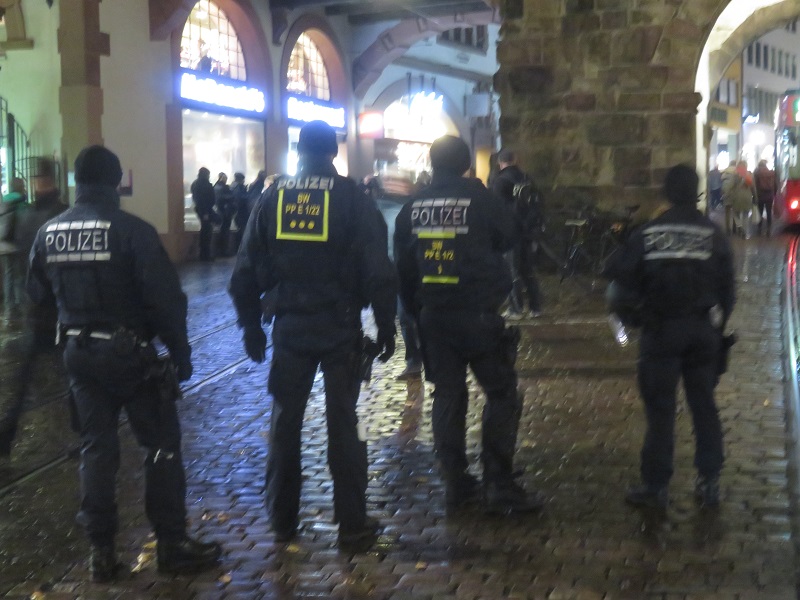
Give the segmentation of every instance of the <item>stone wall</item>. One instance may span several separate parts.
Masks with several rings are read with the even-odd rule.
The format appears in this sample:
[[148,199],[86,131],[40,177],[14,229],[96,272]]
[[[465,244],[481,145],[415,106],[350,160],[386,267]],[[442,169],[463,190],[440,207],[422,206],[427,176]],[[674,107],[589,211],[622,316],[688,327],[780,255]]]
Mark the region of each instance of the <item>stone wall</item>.
[[521,166],[535,175],[549,193],[548,200],[558,206],[589,202],[605,207],[641,204],[656,197],[667,168],[679,162],[695,163],[696,112],[701,97],[694,90],[697,67],[710,29],[729,0],[503,0],[500,7],[504,18],[498,52],[500,68],[494,80],[501,106],[500,132],[504,145],[517,148]]

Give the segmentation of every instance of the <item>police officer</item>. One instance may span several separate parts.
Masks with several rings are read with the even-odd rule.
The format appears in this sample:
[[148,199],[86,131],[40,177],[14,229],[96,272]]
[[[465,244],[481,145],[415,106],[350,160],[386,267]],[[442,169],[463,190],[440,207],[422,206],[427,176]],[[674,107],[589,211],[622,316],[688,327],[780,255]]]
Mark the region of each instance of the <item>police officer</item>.
[[518,206],[519,200],[515,191],[517,187],[528,183],[528,194],[534,194],[533,181],[518,167],[516,154],[511,149],[505,148],[496,155],[499,171],[492,184],[492,190],[496,197],[515,213],[518,237],[513,249],[506,257],[512,269],[513,283],[512,291],[509,297],[509,317],[520,318],[524,316],[524,295],[527,295],[530,317],[541,317],[542,305],[539,284],[534,272],[533,244],[536,240],[537,231],[533,224],[535,220],[529,213],[534,208],[529,206]]
[[211,246],[214,224],[220,221],[219,215],[215,212],[214,207],[216,199],[214,187],[210,181],[210,170],[204,167],[200,167],[197,178],[191,185],[191,193],[196,213],[200,222],[200,230],[199,241],[201,261],[213,261]]
[[477,499],[479,492],[478,480],[469,474],[465,443],[465,425],[468,400],[466,369],[469,364],[486,394],[486,407],[483,413],[482,455],[486,512],[500,513],[541,509],[542,499],[536,494],[529,495],[514,481],[513,460],[521,406],[514,363],[517,343],[516,330],[508,329],[498,312],[511,288],[511,276],[503,256],[514,244],[514,223],[510,211],[494,198],[479,180],[461,177],[471,164],[470,151],[462,139],[446,135],[433,142],[430,151],[433,174],[431,185],[418,192],[397,216],[394,241],[396,263],[400,277],[401,299],[407,310],[418,316],[426,363],[427,378],[435,383],[432,419],[435,447],[446,487],[447,510],[455,510]]
[[664,509],[668,506],[668,485],[673,472],[674,429],[677,383],[682,376],[688,405],[692,413],[696,443],[695,463],[698,473],[694,495],[702,505],[715,506],[719,504],[719,477],[723,462],[723,436],[714,397],[723,329],[733,309],[735,298],[733,265],[730,245],[721,230],[697,209],[698,177],[693,168],[678,164],[668,171],[662,190],[672,207],[634,232],[606,271],[606,275],[640,297],[642,308],[642,329],[638,370],[639,385],[646,412],[647,430],[641,454],[641,485],[631,488],[626,495],[627,502],[636,506]]
[[35,304],[44,304],[55,295],[62,338],[65,342],[64,359],[77,411],[81,440],[81,499],[78,520],[85,528],[91,544],[90,570],[93,581],[110,581],[121,570],[113,547],[118,524],[115,490],[119,458],[118,422],[120,410],[124,407],[136,438],[147,451],[145,463],[145,511],[156,534],[158,569],[164,573],[208,568],[217,562],[222,551],[218,544],[198,542],[186,535],[185,480],[180,444],[181,434],[174,398],[162,399],[157,378],[150,376],[157,361],[151,341],[157,335],[169,350],[181,382],[190,378],[192,371],[186,325],[187,303],[175,270],[152,226],[121,209],[117,189],[122,173],[117,155],[97,144],[83,149],[75,159],[76,205],[40,227],[31,251],[28,290]]
[[273,356],[268,385],[273,401],[266,479],[266,507],[277,542],[287,542],[297,534],[301,482],[301,431],[304,412],[318,366],[324,377],[328,431],[328,460],[334,484],[334,515],[339,524],[339,546],[358,549],[372,543],[380,525],[366,514],[367,460],[366,443],[355,412],[360,383],[358,367],[362,341],[360,310],[371,304],[377,326],[381,360],[386,361],[394,353],[396,276],[387,254],[385,226],[375,204],[359,191],[355,181],[338,175],[332,162],[338,151],[335,130],[317,120],[302,127],[298,141],[299,173],[295,176],[281,175],[262,195],[251,214],[230,283],[230,290],[243,332],[246,352],[254,362],[265,361],[266,337],[262,329],[260,297],[267,292],[274,296]]

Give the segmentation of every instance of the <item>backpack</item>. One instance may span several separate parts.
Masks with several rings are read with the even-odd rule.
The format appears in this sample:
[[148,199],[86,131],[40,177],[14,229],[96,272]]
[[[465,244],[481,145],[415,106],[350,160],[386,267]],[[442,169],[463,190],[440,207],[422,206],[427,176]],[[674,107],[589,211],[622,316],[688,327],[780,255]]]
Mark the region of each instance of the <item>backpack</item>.
[[514,210],[517,221],[519,223],[522,234],[527,240],[536,237],[536,232],[541,229],[543,222],[543,202],[541,194],[539,190],[529,178],[525,177],[524,181],[514,184],[512,195],[514,200]]
[[767,168],[758,168],[755,173],[756,184],[759,191],[768,192],[772,191],[774,183],[774,174]]

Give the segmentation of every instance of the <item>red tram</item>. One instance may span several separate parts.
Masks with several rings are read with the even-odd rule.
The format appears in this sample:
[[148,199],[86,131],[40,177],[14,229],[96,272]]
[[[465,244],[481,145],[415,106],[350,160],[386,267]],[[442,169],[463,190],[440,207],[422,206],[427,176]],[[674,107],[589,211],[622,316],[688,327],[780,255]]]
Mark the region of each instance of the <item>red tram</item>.
[[791,90],[785,92],[778,105],[775,122],[776,133],[775,140],[775,169],[777,184],[774,205],[774,211],[777,215],[782,216],[786,224],[795,224],[800,223],[800,164],[798,160],[798,137],[800,137],[800,90]]

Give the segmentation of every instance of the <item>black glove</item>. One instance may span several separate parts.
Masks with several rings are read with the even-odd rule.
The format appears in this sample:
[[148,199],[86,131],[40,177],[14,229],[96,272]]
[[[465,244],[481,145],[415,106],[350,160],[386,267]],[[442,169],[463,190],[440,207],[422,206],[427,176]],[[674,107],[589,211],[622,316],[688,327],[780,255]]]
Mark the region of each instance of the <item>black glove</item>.
[[178,361],[175,364],[176,373],[178,381],[182,382],[186,381],[190,379],[193,373],[193,367],[191,361],[188,359],[184,360]]
[[379,328],[378,333],[377,344],[381,353],[379,354],[378,359],[382,362],[387,362],[395,352],[395,340],[396,330],[393,324],[389,327]]
[[267,339],[263,329],[259,326],[250,326],[245,328],[243,336],[246,353],[250,359],[257,363],[263,363],[265,359]]

